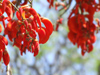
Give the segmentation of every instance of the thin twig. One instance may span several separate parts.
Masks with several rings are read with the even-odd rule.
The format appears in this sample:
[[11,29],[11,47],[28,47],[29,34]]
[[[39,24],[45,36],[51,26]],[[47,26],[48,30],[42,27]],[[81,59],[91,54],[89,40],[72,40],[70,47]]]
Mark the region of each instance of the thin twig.
[[69,9],[67,9],[61,14],[60,15],[59,17],[60,17]]
[[9,3],[18,11],[19,11],[17,7],[11,2]]
[[30,1],[30,0],[27,1],[30,3],[30,7],[32,8],[32,4],[33,0]]
[[11,69],[9,63],[6,67],[6,75],[12,75]]

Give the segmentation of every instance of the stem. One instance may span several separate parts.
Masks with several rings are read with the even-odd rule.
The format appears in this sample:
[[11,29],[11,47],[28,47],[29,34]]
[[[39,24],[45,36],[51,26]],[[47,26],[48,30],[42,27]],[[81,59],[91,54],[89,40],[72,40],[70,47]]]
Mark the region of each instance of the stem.
[[12,75],[11,69],[9,63],[6,67],[6,75]]
[[32,8],[32,4],[33,0],[30,1],[30,0],[27,1],[30,3],[30,7]]
[[69,9],[67,9],[58,17],[60,17]]
[[18,11],[19,11],[17,7],[11,2],[9,3]]
[[100,63],[98,66],[98,75],[100,75]]

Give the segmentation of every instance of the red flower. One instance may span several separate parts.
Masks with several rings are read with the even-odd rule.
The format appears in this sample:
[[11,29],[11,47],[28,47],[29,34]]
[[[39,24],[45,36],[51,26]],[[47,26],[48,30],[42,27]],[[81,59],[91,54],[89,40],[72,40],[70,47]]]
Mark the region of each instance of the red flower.
[[46,29],[46,31],[47,29],[50,35],[51,35],[53,31],[53,26],[50,20],[46,19],[47,18],[42,18],[41,20],[44,25],[45,25]]
[[10,60],[8,52],[5,50],[3,53],[3,60],[5,65],[7,66],[8,65]]
[[33,49],[32,47],[32,52],[34,52],[34,56],[36,56],[38,54],[39,50],[39,43],[36,38],[33,43],[34,47]]
[[39,43],[43,44],[47,42],[50,36],[53,31],[53,26],[51,22],[47,19],[46,18],[42,18],[41,20],[45,27],[41,28],[39,28],[37,32],[38,32],[39,36]]
[[0,23],[0,34],[2,31],[2,25]]
[[52,5],[53,7],[54,0],[46,0],[50,3],[49,7],[50,9]]
[[46,31],[42,28],[40,29],[39,27],[38,29],[39,41],[39,43],[43,43],[44,40],[46,36]]
[[77,33],[79,31],[78,27],[80,26],[77,24],[77,20],[76,16],[71,17],[68,21],[68,26],[71,31],[75,33]]
[[1,48],[0,53],[0,62],[3,55],[3,50]]

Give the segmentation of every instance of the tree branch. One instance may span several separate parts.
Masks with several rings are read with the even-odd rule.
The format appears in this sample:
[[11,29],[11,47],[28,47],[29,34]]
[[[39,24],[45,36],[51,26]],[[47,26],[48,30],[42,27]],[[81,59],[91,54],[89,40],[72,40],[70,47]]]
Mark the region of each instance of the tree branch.
[[6,75],[12,75],[11,68],[9,64],[6,66]]

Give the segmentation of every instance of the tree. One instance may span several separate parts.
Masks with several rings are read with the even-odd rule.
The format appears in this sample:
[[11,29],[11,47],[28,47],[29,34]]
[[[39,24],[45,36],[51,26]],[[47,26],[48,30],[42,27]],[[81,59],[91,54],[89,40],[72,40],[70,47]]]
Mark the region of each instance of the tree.
[[[56,27],[57,28],[53,29],[53,26],[51,22],[47,19],[43,17],[32,8],[32,1],[28,0],[25,0],[24,3],[21,3],[21,0],[13,0],[12,2],[8,0],[2,0],[0,6],[0,21],[4,24],[0,26],[0,32],[2,32],[2,26],[4,29],[4,34],[2,35],[0,35],[0,47],[1,45],[0,54],[0,61],[2,57],[5,64],[6,65],[8,65],[10,58],[9,60],[9,55],[5,47],[5,45],[8,45],[8,41],[5,37],[7,34],[11,42],[13,42],[13,46],[17,46],[19,49],[21,53],[21,56],[24,52],[25,54],[27,49],[29,51],[35,54],[34,55],[35,57],[38,53],[39,49],[39,44],[43,44],[47,42],[49,38],[53,31],[54,30],[58,30],[59,24],[61,24],[63,19],[61,17],[68,9],[70,6],[72,2],[72,0],[67,0],[69,1],[64,0],[60,0],[63,2],[55,2],[55,7],[57,11],[59,7],[62,6],[62,8],[58,11],[65,10],[63,11],[65,12],[60,15],[58,21],[57,19]],[[74,45],[77,44],[77,47],[81,47],[82,51],[82,55],[84,55],[87,51],[88,53],[91,52],[93,49],[93,43],[95,42],[96,38],[94,33],[96,32],[94,31],[98,31],[99,27],[100,24],[98,23],[100,22],[99,19],[96,19],[97,25],[94,23],[92,22],[94,21],[93,18],[94,13],[100,10],[100,1],[96,2],[95,0],[76,0],[76,4],[74,8],[72,10],[68,18],[68,26],[69,30],[68,37],[69,39]],[[54,0],[46,0],[50,3],[49,8],[53,7],[54,5]],[[39,37],[39,42],[36,37],[38,33]],[[17,18],[17,20],[16,20],[12,17],[16,16]],[[7,24],[5,24],[5,20],[7,20]],[[5,12],[7,15],[6,17],[4,14]],[[40,24],[43,23],[44,25],[44,26]],[[31,5],[26,5],[29,3]]]

